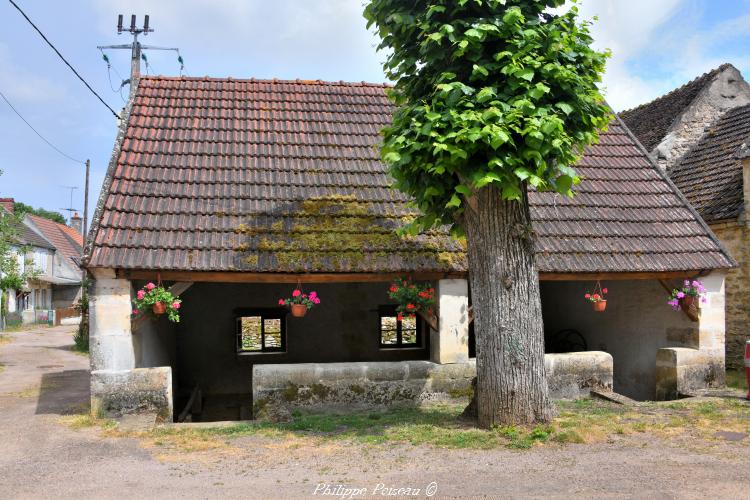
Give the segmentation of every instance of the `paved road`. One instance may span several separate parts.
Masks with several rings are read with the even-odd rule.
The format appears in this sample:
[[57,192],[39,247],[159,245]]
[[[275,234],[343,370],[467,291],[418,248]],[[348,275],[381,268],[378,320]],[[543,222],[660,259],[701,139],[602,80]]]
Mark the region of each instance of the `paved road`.
[[0,345],[0,363],[6,365],[0,375],[0,499],[29,498],[245,498],[310,497],[319,483],[335,486],[341,483],[369,489],[363,498],[378,498],[372,494],[379,483],[392,487],[424,488],[435,481],[438,497],[491,496],[523,498],[750,498],[750,443],[725,445],[660,441],[648,436],[626,442],[539,448],[525,451],[499,450],[484,451],[446,450],[412,446],[380,447],[339,444],[316,446],[302,440],[275,440],[251,436],[234,441],[230,447],[189,454],[170,452],[131,438],[102,437],[97,429],[74,430],[60,423],[61,415],[82,412],[88,401],[88,359],[71,352],[72,328],[62,327],[11,334],[12,343]]

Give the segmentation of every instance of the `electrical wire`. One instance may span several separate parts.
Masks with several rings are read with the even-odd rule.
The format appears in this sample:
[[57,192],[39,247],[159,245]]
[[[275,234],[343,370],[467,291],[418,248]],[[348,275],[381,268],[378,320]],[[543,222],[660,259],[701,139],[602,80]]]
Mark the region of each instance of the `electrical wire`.
[[29,128],[40,138],[52,148],[60,154],[65,157],[74,162],[85,164],[85,162],[72,157],[67,154],[61,150],[39,133],[20,113],[11,103],[0,90],[0,96],[8,105],[22,121],[24,121]]
[[21,14],[60,58],[81,81],[98,99],[115,117],[120,118],[117,112],[102,99],[102,98],[89,84],[73,67],[60,52],[47,38],[42,32],[31,20],[26,14],[13,0],[8,0]]
[[113,93],[118,93],[124,104],[126,102],[122,94],[122,88],[123,84],[121,83],[118,89],[115,89],[112,83],[111,78],[111,69],[114,69],[119,77],[119,72],[117,72],[116,68],[112,68],[111,64],[108,57],[101,48],[100,50],[102,54],[102,57],[107,66],[107,73],[108,81],[110,88]]

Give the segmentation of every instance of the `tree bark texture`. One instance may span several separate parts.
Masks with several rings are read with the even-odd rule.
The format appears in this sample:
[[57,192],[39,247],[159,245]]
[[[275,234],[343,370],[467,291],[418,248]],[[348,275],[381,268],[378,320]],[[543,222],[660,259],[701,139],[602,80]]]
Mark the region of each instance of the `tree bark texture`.
[[549,421],[552,415],[544,364],[544,336],[538,276],[534,255],[534,240],[526,191],[521,201],[505,201],[496,187],[489,185],[476,191],[468,203],[464,216],[464,225],[467,236],[470,278],[476,337],[477,388],[474,394],[479,427],[487,428],[497,425],[524,424]]

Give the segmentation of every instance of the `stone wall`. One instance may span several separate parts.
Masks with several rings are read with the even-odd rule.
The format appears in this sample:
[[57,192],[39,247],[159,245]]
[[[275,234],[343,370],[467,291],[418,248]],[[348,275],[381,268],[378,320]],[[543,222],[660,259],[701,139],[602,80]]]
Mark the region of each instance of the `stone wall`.
[[750,103],[750,88],[738,70],[730,66],[725,69],[716,76],[713,82],[702,91],[676,121],[663,141],[651,152],[662,169],[668,169],[675,165],[679,160],[702,136],[706,128],[714,124],[727,110]]
[[173,418],[172,376],[170,367],[161,367],[157,368],[141,368],[115,371],[109,370],[91,371],[91,414],[114,417],[118,417],[124,414],[145,413],[155,413],[163,422],[171,422]]
[[729,224],[718,224],[712,225],[712,229],[741,267],[727,271],[726,284],[726,364],[728,369],[742,369],[745,342],[750,339],[750,229],[746,223],[733,223]]
[[714,271],[701,279],[706,289],[705,303],[701,304],[698,324],[698,345],[692,348],[668,347],[660,349],[657,353],[656,372],[656,400],[674,399],[682,395],[689,395],[700,389],[722,387],[725,383],[725,271]]
[[[365,407],[418,404],[425,401],[443,400],[471,395],[471,380],[476,376],[476,363],[472,360],[465,363],[439,364],[427,361],[336,363],[313,363],[256,365],[253,370],[252,387],[254,406],[257,411],[270,401],[281,402],[294,407]],[[613,371],[612,357],[606,353],[597,352],[576,353],[545,355],[545,364],[551,397],[555,399],[574,399],[587,396],[592,388],[612,389]]]
[[566,329],[578,330],[586,340],[588,350],[608,352],[614,358],[614,391],[639,400],[654,400],[656,383],[656,355],[658,350],[665,347],[678,347],[697,348],[699,343],[699,325],[689,320],[685,314],[673,311],[666,303],[667,293],[657,281],[653,280],[602,281],[602,286],[608,288],[608,305],[603,313],[594,312],[590,303],[584,299],[584,293],[593,291],[594,282],[577,281],[541,282],[542,303],[546,342],[550,344],[556,332]]

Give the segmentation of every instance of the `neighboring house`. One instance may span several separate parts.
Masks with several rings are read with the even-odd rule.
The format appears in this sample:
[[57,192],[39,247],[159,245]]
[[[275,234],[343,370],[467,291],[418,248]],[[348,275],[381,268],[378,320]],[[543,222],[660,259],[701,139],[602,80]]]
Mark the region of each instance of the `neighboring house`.
[[[393,109],[382,85],[339,82],[143,77],[126,108],[93,222],[92,241],[83,262],[95,279],[91,301],[92,411],[126,412],[153,408],[169,420],[175,400],[184,402],[196,386],[207,397],[233,398],[258,408],[275,396],[294,404],[378,404],[431,397],[467,390],[475,370],[466,257],[463,244],[439,229],[412,238],[394,233],[416,213],[406,196],[390,187],[392,181],[378,155],[379,130],[389,123]],[[594,386],[614,386],[615,390],[639,399],[672,398],[699,388],[724,384],[724,272],[735,264],[705,224],[653,162],[622,123],[616,120],[576,166],[583,179],[573,199],[536,191],[530,194],[548,352],[546,363],[552,397],[574,397]],[[432,282],[437,292],[438,328],[432,331],[422,320],[397,320],[387,296],[388,283],[399,275]],[[184,290],[180,323],[172,324],[163,319],[131,322],[133,289],[160,280]],[[697,322],[667,306],[664,287],[700,276],[710,292]],[[316,290],[323,302],[302,319],[294,318],[276,304],[299,284],[306,290]],[[610,290],[606,312],[596,314],[583,296],[599,279]],[[593,351],[554,354],[552,350]]]
[[[741,146],[750,138],[750,91],[747,83],[733,66],[725,65],[652,102],[620,114],[647,148],[654,144],[680,144],[666,154],[668,173],[672,180],[704,219],[740,265],[728,272],[726,282],[726,363],[729,368],[742,369],[745,342],[750,339],[750,304],[747,299],[750,285],[750,174],[739,155]],[[664,122],[664,109],[679,117],[671,127],[665,129],[659,124]],[[693,127],[686,127],[685,123],[694,123]],[[690,134],[680,132],[689,128]]]
[[[17,228],[18,234],[17,252],[20,271],[31,269],[36,273],[23,290],[13,290],[9,292],[8,312],[16,317],[24,323],[45,322],[49,319],[51,310],[71,307],[80,298],[81,286],[81,273],[80,262],[82,251],[82,236],[73,228],[33,215],[25,214]],[[4,210],[13,211],[13,200],[9,198],[1,199]]]
[[736,68],[730,64],[724,64],[719,67],[653,101],[620,113],[620,117],[662,168],[667,170],[676,164],[685,153],[703,136],[706,129],[714,124],[727,110],[750,104],[750,87]]
[[[82,271],[80,266],[83,249],[83,238],[80,232],[75,228],[34,215],[28,214],[24,218],[24,223],[42,235],[53,244],[56,251],[54,255],[52,277],[52,309],[59,309],[72,307],[81,296],[81,287]],[[74,215],[72,222],[76,222]]]

